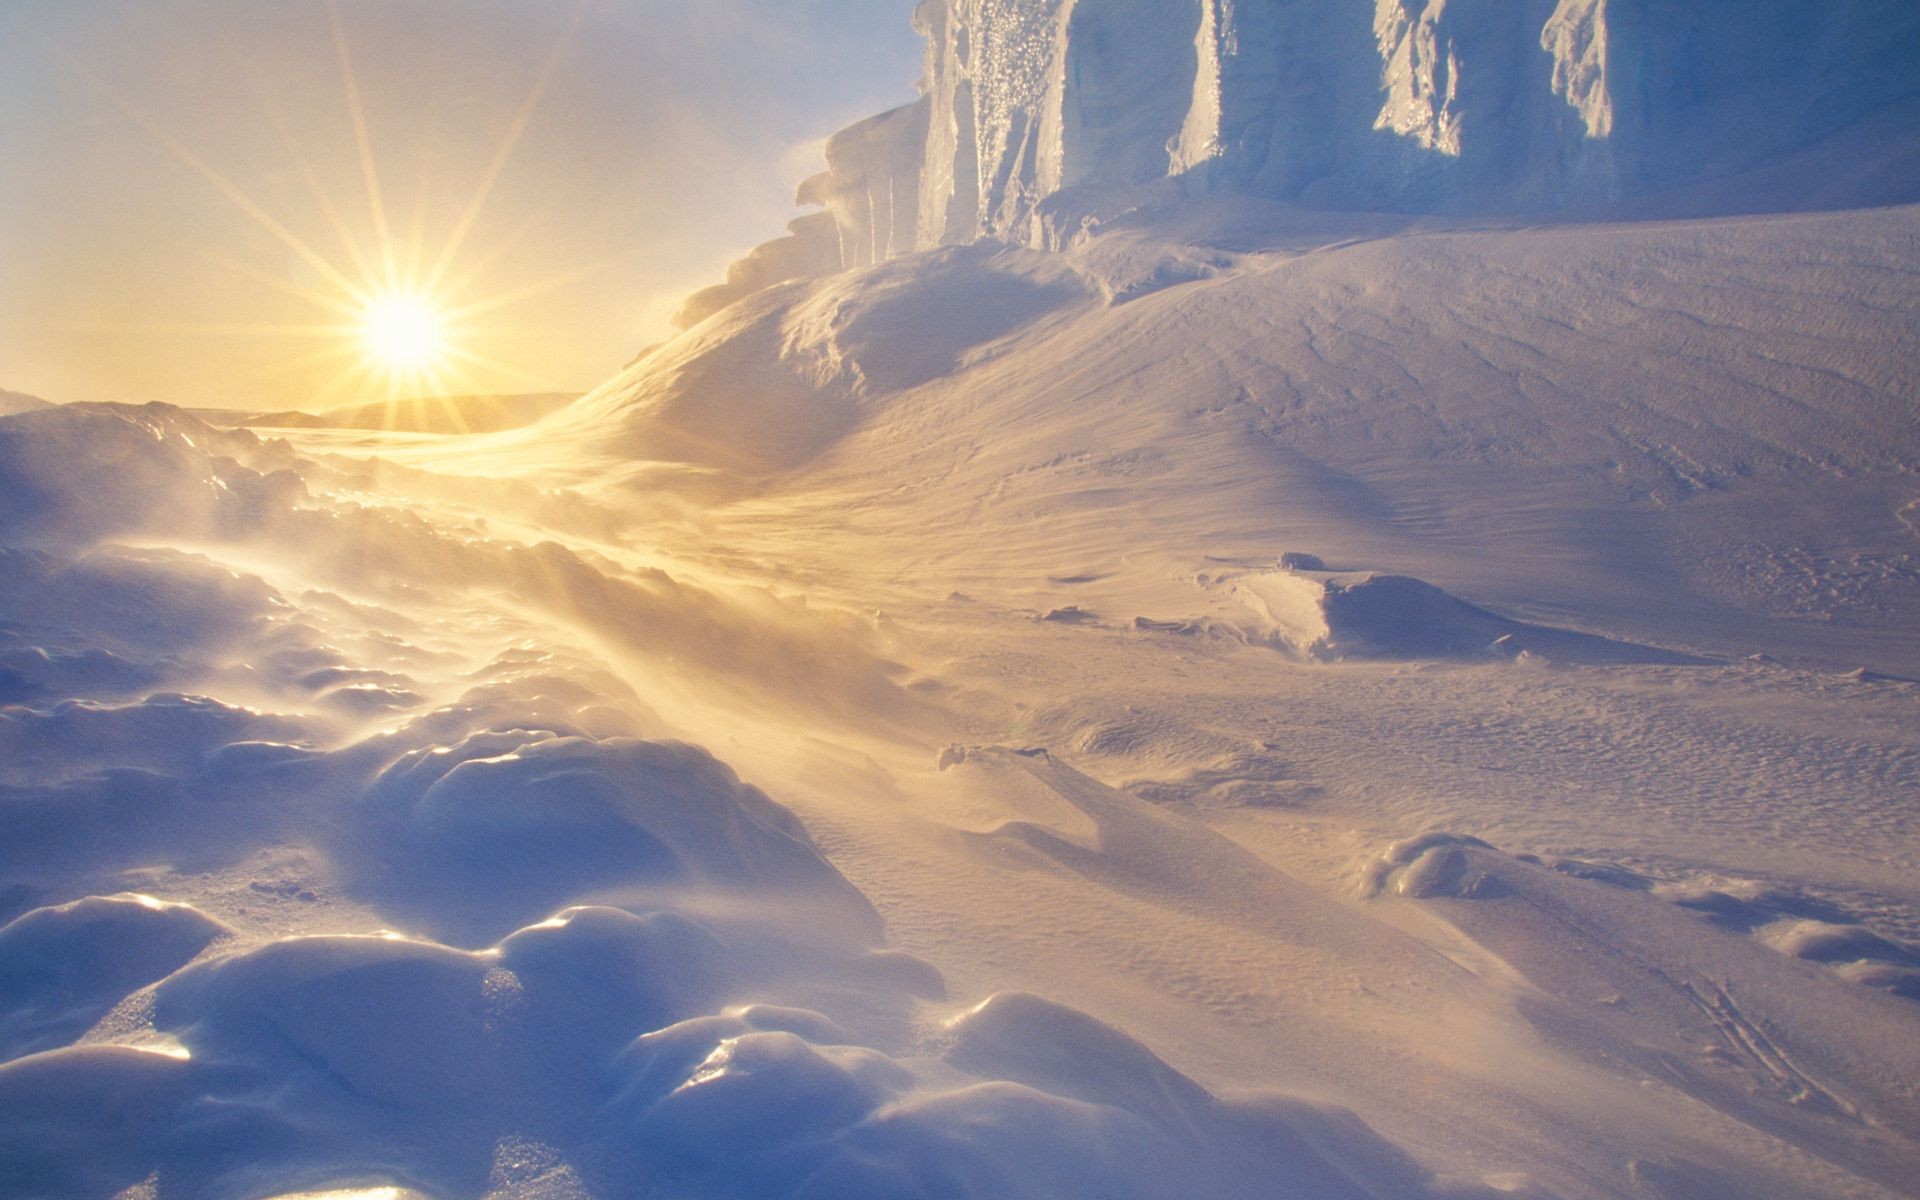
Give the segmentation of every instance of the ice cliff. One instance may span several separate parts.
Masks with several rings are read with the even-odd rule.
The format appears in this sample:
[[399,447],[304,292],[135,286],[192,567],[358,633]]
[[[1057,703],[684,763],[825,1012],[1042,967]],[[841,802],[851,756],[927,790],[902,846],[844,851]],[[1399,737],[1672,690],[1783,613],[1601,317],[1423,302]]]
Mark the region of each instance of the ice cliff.
[[[1165,0],[923,0],[913,18],[928,44],[919,100],[836,133],[827,146],[828,170],[800,186],[800,202],[821,207],[730,270],[727,283],[695,295],[681,317],[687,325],[773,282],[861,266],[915,250],[992,238],[1037,248],[1055,248],[1105,216],[1161,195],[1246,194],[1318,208],[1460,213],[1611,212],[1655,202],[1665,211],[1755,211],[1914,200],[1919,75],[1910,62],[1920,39],[1920,6],[1909,0]],[[1826,170],[1820,145],[1846,140],[1848,171]]]

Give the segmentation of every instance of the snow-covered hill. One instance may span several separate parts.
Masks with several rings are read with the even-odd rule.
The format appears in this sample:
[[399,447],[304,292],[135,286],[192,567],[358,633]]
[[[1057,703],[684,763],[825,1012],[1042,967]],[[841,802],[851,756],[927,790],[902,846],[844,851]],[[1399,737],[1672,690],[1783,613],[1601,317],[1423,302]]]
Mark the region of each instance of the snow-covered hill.
[[[730,495],[765,487],[821,513],[802,555],[909,528],[887,560],[911,564],[925,593],[1005,587],[1044,605],[1079,603],[1128,619],[1258,621],[1226,598],[1240,586],[1197,582],[1210,559],[1269,563],[1293,549],[1357,568],[1409,573],[1516,616],[1724,659],[1764,652],[1810,665],[1920,675],[1920,593],[1914,529],[1920,445],[1912,247],[1920,237],[1920,210],[1500,230],[1393,218],[1316,216],[1238,199],[1138,213],[1067,253],[976,247],[923,252],[856,273],[776,288],[718,316],[511,444],[515,460],[570,463],[583,485],[659,475]],[[1043,586],[1052,575],[1097,577],[1068,589]]]

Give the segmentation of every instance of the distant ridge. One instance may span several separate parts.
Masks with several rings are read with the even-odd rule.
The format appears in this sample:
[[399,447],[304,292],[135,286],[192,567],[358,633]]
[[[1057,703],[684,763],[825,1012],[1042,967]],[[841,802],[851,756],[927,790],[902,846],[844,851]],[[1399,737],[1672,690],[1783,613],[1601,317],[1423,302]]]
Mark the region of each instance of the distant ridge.
[[0,389],[0,417],[50,407],[52,403],[35,396]]
[[437,434],[480,433],[504,431],[533,423],[577,399],[579,393],[551,393],[413,397],[340,406],[314,413],[292,410],[247,415],[231,423],[249,427],[358,429]]

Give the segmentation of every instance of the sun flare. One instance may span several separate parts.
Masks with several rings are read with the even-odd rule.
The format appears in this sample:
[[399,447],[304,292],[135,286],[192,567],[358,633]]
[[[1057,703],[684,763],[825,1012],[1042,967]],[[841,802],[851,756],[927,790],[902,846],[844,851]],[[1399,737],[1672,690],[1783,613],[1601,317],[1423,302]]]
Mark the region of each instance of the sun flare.
[[394,371],[415,371],[431,367],[443,356],[445,341],[445,320],[434,305],[421,295],[400,293],[379,297],[368,305],[362,317],[361,336],[367,355],[378,365]]
[[[167,328],[225,336],[317,339],[313,351],[274,360],[260,378],[298,377],[309,391],[303,407],[317,411],[348,401],[456,396],[500,391],[506,380],[518,380],[545,391],[563,390],[558,380],[481,349],[504,339],[525,341],[534,331],[502,312],[602,271],[613,259],[600,259],[515,285],[499,286],[492,275],[512,244],[536,226],[530,221],[489,247],[483,217],[498,183],[593,6],[592,0],[578,0],[464,202],[458,209],[433,206],[428,199],[443,194],[429,162],[415,164],[414,210],[404,222],[390,208],[369,116],[338,5],[326,5],[347,119],[355,141],[364,209],[348,180],[330,180],[273,110],[268,112],[293,172],[303,177],[323,226],[275,212],[102,76],[82,72],[118,110],[282,246],[302,267],[298,281],[284,269],[217,252],[212,257],[234,273],[305,302],[324,316],[321,320],[167,324]],[[336,247],[312,235],[316,228],[329,229]]]

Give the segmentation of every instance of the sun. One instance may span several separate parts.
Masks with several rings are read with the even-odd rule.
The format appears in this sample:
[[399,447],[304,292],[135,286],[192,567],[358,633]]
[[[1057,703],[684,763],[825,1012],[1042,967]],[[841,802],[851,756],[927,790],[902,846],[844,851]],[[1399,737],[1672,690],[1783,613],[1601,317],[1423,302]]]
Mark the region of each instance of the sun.
[[426,297],[417,294],[399,293],[375,298],[366,307],[361,319],[361,336],[367,355],[388,370],[409,371],[431,368],[443,355],[445,319]]
[[276,215],[106,80],[90,77],[117,109],[288,250],[316,282],[297,282],[285,271],[216,253],[215,258],[241,275],[306,302],[327,317],[310,322],[245,322],[183,327],[210,334],[316,338],[326,343],[310,353],[283,358],[267,374],[315,379],[323,368],[333,370],[304,404],[321,411],[344,395],[364,399],[366,390],[385,390],[387,402],[498,391],[500,378],[518,378],[548,392],[565,387],[547,376],[484,353],[475,343],[530,335],[525,325],[475,319],[580,281],[617,260],[602,259],[519,286],[477,295],[472,290],[519,237],[536,226],[530,221],[484,254],[465,253],[496,185],[595,3],[579,0],[571,17],[564,25],[458,216],[428,203],[437,194],[427,163],[420,163],[412,220],[403,227],[390,213],[346,32],[335,4],[327,5],[346,109],[358,154],[367,225],[360,225],[349,196],[334,196],[315,159],[310,158],[270,112],[293,169],[305,178],[316,206],[340,244],[330,253],[308,239],[296,224]]

